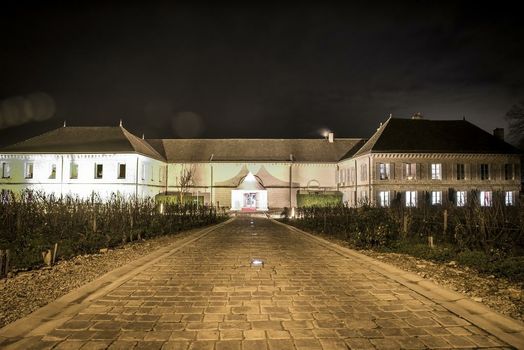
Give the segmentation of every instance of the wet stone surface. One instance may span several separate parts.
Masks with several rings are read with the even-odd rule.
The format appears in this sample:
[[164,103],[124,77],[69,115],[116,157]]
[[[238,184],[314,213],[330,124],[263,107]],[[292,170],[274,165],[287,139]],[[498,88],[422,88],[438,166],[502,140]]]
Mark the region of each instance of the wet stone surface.
[[[68,321],[43,337],[35,340],[35,348],[76,349],[269,349],[398,349],[507,347],[502,342],[440,306],[397,283],[367,268],[361,261],[344,257],[304,237],[268,220],[243,218],[222,227],[158,262],[102,297]],[[252,265],[254,258],[263,260],[263,266]]]

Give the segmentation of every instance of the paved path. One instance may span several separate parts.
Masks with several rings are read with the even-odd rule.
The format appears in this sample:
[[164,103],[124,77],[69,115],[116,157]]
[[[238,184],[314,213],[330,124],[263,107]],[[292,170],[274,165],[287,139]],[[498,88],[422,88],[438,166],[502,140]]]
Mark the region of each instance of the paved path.
[[[66,322],[30,343],[35,348],[72,349],[246,349],[396,349],[506,347],[504,343],[442,307],[393,280],[369,268],[364,260],[344,256],[300,234],[266,219],[241,218],[223,226],[154,263],[104,295],[100,296]],[[264,267],[251,266],[251,258],[264,259]]]

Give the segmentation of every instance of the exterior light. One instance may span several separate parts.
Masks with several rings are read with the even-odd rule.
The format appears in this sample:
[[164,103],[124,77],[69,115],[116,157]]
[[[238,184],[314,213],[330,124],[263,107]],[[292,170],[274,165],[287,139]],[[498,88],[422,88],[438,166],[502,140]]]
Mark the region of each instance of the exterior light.
[[251,260],[251,266],[254,267],[263,267],[264,265],[264,261],[261,259],[256,258]]

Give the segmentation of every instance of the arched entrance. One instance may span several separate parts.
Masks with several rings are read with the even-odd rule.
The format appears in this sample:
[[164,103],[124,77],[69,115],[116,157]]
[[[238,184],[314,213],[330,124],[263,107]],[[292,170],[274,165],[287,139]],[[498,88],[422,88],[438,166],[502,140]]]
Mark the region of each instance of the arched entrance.
[[255,177],[250,171],[240,182],[236,189],[232,190],[231,201],[231,210],[250,211],[267,211],[267,191],[261,182],[259,178]]

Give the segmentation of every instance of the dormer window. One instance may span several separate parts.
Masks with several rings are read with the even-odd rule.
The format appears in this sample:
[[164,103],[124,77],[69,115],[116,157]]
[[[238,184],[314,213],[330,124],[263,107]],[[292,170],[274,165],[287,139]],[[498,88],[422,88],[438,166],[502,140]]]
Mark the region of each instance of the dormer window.
[[51,164],[51,169],[49,179],[56,179],[56,164]]

